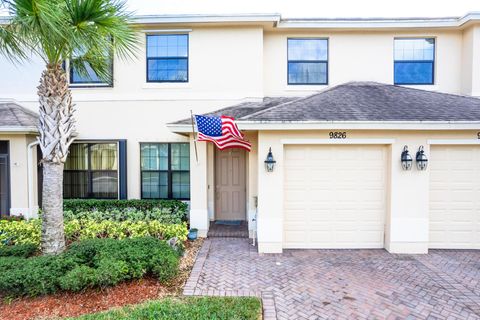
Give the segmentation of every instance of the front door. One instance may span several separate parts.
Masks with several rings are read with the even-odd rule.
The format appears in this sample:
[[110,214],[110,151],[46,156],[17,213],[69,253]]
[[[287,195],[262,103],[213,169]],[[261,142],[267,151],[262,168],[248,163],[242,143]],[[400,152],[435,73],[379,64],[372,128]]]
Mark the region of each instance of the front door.
[[245,168],[246,152],[242,149],[229,149],[222,151],[216,149],[215,166],[215,220],[246,220],[246,172]]
[[0,214],[9,214],[10,202],[9,174],[8,153],[9,146],[7,141],[0,141]]

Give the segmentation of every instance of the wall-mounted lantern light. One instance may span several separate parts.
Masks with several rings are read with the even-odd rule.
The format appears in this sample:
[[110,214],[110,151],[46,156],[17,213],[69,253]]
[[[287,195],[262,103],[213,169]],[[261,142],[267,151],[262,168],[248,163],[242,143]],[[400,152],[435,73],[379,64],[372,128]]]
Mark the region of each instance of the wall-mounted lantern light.
[[424,171],[422,170],[426,170],[428,163],[428,159],[424,152],[424,147],[422,146],[420,146],[416,154],[416,165],[418,169],[419,170]]
[[408,147],[409,146],[405,145],[401,154],[401,163],[403,170],[410,170],[412,167],[412,158],[410,154],[409,155]]
[[276,162],[274,159],[271,149],[270,147],[267,157],[265,161],[264,160],[265,166],[265,168],[267,172],[273,172]]

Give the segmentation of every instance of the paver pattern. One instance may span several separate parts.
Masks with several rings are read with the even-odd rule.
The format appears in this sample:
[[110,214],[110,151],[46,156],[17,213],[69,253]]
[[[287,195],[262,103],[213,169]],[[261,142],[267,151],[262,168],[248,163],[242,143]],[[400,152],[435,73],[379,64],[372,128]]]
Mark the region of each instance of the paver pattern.
[[283,254],[259,254],[247,239],[221,238],[212,238],[206,240],[199,254],[194,268],[184,290],[185,295],[220,295],[243,296],[253,295],[263,297],[264,319],[480,319],[480,250],[431,250],[428,255],[395,255],[382,250],[285,250]]

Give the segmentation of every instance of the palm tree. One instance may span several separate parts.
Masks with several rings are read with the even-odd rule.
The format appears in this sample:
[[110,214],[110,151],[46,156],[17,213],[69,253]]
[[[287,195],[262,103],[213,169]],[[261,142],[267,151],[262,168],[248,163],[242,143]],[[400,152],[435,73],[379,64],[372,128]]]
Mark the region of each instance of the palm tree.
[[107,79],[111,70],[111,52],[122,59],[136,53],[137,39],[135,31],[129,23],[130,14],[125,11],[125,3],[117,0],[0,0],[10,14],[7,24],[0,25],[0,52],[15,62],[21,62],[34,56],[40,57],[46,63],[38,86],[39,108],[39,144],[42,151],[42,158],[44,177],[43,185],[42,250],[45,254],[57,254],[63,251],[65,247],[63,219],[63,170],[69,147],[73,141],[75,132],[74,107],[66,73],[63,66],[66,60],[81,74],[88,75],[88,69],[93,69],[100,78]]

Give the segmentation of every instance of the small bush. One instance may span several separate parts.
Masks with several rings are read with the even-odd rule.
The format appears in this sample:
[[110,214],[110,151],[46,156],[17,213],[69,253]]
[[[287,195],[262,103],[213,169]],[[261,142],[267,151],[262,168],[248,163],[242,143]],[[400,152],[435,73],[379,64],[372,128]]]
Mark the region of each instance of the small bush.
[[176,274],[178,268],[179,258],[178,254],[163,241],[150,237],[119,240],[107,239],[92,239],[73,244],[65,253],[55,256],[39,256],[30,258],[8,257],[0,259],[0,292],[9,296],[35,296],[53,293],[59,290],[78,291],[93,287],[103,287],[110,286],[129,279],[138,279],[148,275],[156,276],[161,281],[168,280]]
[[188,207],[187,203],[177,200],[144,200],[146,199],[138,200],[111,200],[89,199],[66,199],[64,202],[64,211],[70,211],[74,214],[82,212],[87,212],[98,211],[102,212],[131,210],[133,209],[144,212],[156,209],[168,210],[172,215],[182,215],[186,218],[186,214]]
[[18,221],[14,220],[10,221],[4,220],[0,220],[0,246],[18,245],[27,244],[40,245],[41,229],[41,220],[37,219],[33,219],[31,220],[24,220]]
[[38,248],[37,245],[33,244],[18,244],[20,245],[8,246],[0,246],[0,257],[5,257],[9,256],[22,257],[26,258],[30,256],[34,255]]
[[29,258],[8,257],[0,259],[0,292],[9,296],[21,296],[26,295],[31,296],[35,296],[53,293],[58,290],[58,282],[62,275],[64,275],[76,265],[75,262],[64,258],[64,256],[41,256]]
[[[73,220],[65,221],[65,235],[68,242],[98,238],[111,238],[116,239],[133,238],[149,236],[162,240],[167,240],[176,236],[181,244],[187,239],[188,231],[186,223],[176,224],[165,224],[158,221],[114,221],[106,220],[101,222],[90,219]],[[24,244],[40,245],[41,231],[41,221],[37,219],[21,221],[0,221],[0,246],[6,246]]]

